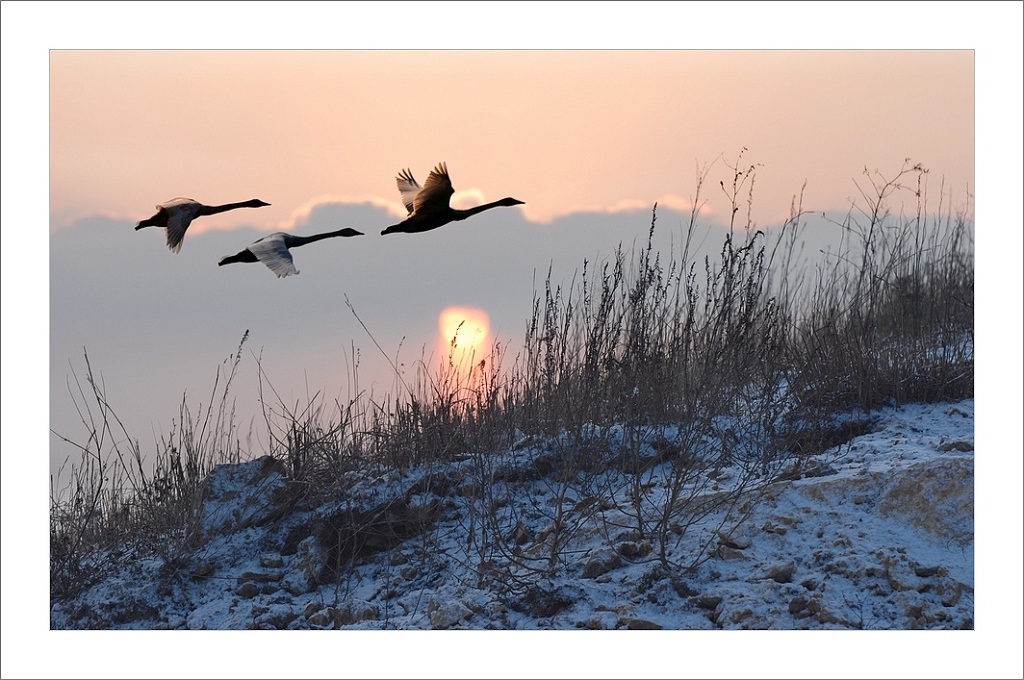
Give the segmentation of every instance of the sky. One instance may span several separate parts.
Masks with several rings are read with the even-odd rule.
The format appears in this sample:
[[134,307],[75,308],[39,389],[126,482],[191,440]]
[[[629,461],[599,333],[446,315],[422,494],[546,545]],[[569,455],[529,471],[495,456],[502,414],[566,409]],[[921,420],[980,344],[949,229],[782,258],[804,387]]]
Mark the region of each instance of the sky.
[[[81,436],[68,386],[73,370],[82,378],[84,349],[133,437],[149,447],[171,428],[181,402],[208,404],[214,376],[248,329],[236,394],[243,409],[253,410],[257,360],[285,401],[293,405],[315,392],[343,401],[358,388],[380,394],[395,386],[388,362],[410,367],[443,351],[439,319],[452,306],[485,312],[492,337],[520,341],[532,297],[550,267],[557,281],[568,280],[582,264],[646,236],[652,205],[659,203],[659,236],[672,243],[689,213],[698,169],[710,169],[700,220],[710,228],[724,224],[729,208],[717,186],[737,159],[758,166],[751,218],[765,228],[779,223],[802,188],[804,208],[842,216],[859,197],[865,168],[892,176],[907,158],[928,166],[931,196],[943,185],[957,203],[970,194],[978,228],[978,389],[989,376],[1016,375],[1011,398],[979,396],[979,424],[1020,412],[1021,181],[1020,6],[1011,3],[731,4],[642,3],[514,5],[259,3],[240,13],[232,3],[190,4],[32,3],[3,3],[3,231],[20,239],[3,250],[3,420]],[[406,167],[420,180],[440,161],[448,162],[459,208],[512,195],[526,204],[492,211],[427,235],[377,235],[401,216],[394,176]],[[278,280],[260,264],[216,268],[216,261],[275,229],[305,234],[352,225],[367,235],[316,243],[294,253],[301,275]],[[214,204],[260,198],[271,206],[201,218],[190,229],[180,254],[169,253],[158,230],[131,230],[157,203],[179,195]],[[49,473],[63,456],[58,437],[49,435]],[[351,384],[357,354],[360,385]]]
[[[248,330],[251,346],[284,404],[294,407],[310,393],[348,400],[356,377],[377,395],[395,387],[390,365],[421,358],[431,369],[442,359],[452,336],[443,328],[453,308],[493,321],[494,329],[466,325],[485,354],[490,341],[521,343],[534,290],[551,265],[555,283],[570,279],[575,269],[645,235],[655,203],[662,208],[662,229],[676,233],[693,204],[697,168],[708,168],[709,183],[699,214],[706,225],[723,225],[732,209],[718,182],[732,182],[729,167],[757,167],[750,219],[766,228],[783,223],[798,192],[807,210],[843,214],[865,185],[864,167],[893,176],[908,158],[934,169],[932,192],[948,186],[951,201],[970,210],[974,181],[974,54],[968,50],[912,51],[470,50],[219,51],[57,50],[50,53],[50,351],[51,428],[73,439],[79,413],[67,390],[90,352],[90,364],[105,377],[108,398],[130,433],[151,444],[168,432],[183,396],[205,397],[215,369]],[[427,234],[379,236],[404,214],[394,176],[406,166],[421,180],[441,160],[447,163],[456,191],[452,204],[463,208],[511,195],[525,202]],[[279,282],[260,266],[217,270],[212,263],[270,231],[315,233],[351,226],[367,234],[294,252],[301,277]],[[177,256],[164,249],[159,229],[134,234],[129,227],[154,211],[154,204],[177,195],[217,204],[259,198],[272,205],[197,219]],[[257,367],[250,361],[240,367],[238,388],[243,425],[255,414]],[[722,243],[719,235],[707,238],[712,253]]]
[[[79,416],[68,386],[82,370],[86,351],[127,431],[152,444],[169,431],[184,395],[205,399],[216,368],[249,330],[249,348],[286,406],[297,407],[310,393],[347,401],[358,382],[378,395],[397,388],[392,368],[441,362],[451,338],[440,329],[453,308],[493,319],[494,328],[472,328],[484,353],[490,341],[521,342],[533,293],[551,265],[556,285],[582,265],[644,236],[654,204],[662,206],[664,229],[676,232],[692,205],[698,168],[709,168],[709,187],[732,178],[729,166],[758,166],[751,217],[759,226],[781,225],[799,192],[808,211],[843,213],[857,196],[864,167],[892,175],[909,159],[934,167],[933,192],[944,181],[954,202],[969,206],[973,190],[974,54],[968,51],[412,50],[213,51],[59,50],[50,53],[51,428],[73,439]],[[405,213],[393,177],[406,166],[421,180],[441,160],[447,163],[461,208],[511,195],[525,202],[430,234],[378,236]],[[367,234],[294,252],[301,277],[278,281],[261,267],[212,268],[213,261],[272,231],[313,234],[343,226]],[[154,211],[154,204],[179,195],[215,204],[259,198],[272,205],[196,219],[178,256],[166,251],[159,230],[134,233],[128,228]],[[237,382],[243,428],[255,413],[257,366],[247,360]],[[731,208],[722,190],[711,190],[701,200],[701,221],[722,226]],[[65,459],[55,448],[54,469]],[[722,238],[707,239],[713,253]]]

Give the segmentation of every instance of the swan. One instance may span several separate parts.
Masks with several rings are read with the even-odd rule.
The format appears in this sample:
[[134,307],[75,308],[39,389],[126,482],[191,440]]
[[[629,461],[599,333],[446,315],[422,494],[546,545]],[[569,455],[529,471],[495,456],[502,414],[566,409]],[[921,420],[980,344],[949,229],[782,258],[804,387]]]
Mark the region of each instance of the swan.
[[293,263],[293,259],[289,249],[301,246],[319,240],[334,237],[350,237],[364,234],[351,228],[346,228],[341,230],[306,236],[297,236],[282,232],[272,233],[256,241],[243,250],[234,255],[224,257],[218,262],[219,266],[241,262],[261,262],[279,277],[285,277],[291,274],[299,274]]
[[524,202],[510,197],[464,210],[450,208],[449,201],[454,192],[448,173],[446,164],[442,162],[437,165],[427,178],[422,189],[407,168],[396,177],[397,185],[408,214],[404,221],[388,227],[381,232],[382,235],[393,233],[417,233],[432,230],[454,221],[462,220],[481,212],[496,207],[508,207],[524,204]]
[[208,206],[189,198],[176,198],[156,205],[157,213],[150,217],[137,223],[135,231],[146,227],[161,227],[166,228],[167,245],[172,252],[176,253],[180,252],[185,232],[195,218],[219,213],[243,207],[255,208],[271,205],[258,199],[215,206]]

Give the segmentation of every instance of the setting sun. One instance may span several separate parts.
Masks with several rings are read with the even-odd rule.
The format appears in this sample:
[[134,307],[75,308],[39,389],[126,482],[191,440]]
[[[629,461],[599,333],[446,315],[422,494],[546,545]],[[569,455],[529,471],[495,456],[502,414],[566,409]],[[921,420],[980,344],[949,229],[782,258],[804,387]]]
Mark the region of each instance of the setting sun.
[[444,308],[439,317],[440,346],[443,353],[446,357],[449,350],[453,350],[453,359],[457,361],[469,354],[473,360],[479,360],[484,352],[489,341],[489,317],[484,311],[469,307],[453,307]]

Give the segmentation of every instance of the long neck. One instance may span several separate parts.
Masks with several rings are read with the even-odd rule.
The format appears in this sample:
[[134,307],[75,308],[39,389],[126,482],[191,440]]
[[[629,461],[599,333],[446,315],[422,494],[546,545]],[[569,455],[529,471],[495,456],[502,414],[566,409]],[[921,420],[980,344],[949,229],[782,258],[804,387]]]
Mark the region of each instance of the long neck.
[[204,205],[201,209],[199,214],[202,216],[207,216],[239,208],[248,207],[254,207],[251,201],[245,201],[215,206],[208,206]]
[[463,210],[453,209],[451,210],[454,220],[462,220],[489,209],[497,207],[508,206],[508,198],[484,204]]
[[324,239],[334,237],[340,237],[358,235],[353,229],[346,228],[340,230],[306,236],[298,236],[288,235],[285,239],[286,246],[290,248],[296,247]]

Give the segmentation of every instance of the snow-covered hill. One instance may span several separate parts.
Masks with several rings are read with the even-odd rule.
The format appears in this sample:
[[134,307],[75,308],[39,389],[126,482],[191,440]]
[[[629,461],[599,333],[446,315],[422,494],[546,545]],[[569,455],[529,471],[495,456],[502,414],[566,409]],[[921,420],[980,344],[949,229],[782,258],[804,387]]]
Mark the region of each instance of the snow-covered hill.
[[[503,496],[490,501],[513,535],[505,538],[518,569],[497,569],[480,515],[480,457],[468,456],[447,466],[349,479],[336,496],[314,503],[298,497],[282,463],[269,457],[214,470],[202,510],[203,540],[186,554],[138,555],[126,550],[109,556],[105,579],[70,600],[51,603],[51,629],[138,629],[971,629],[974,625],[974,404],[972,399],[955,403],[911,405],[869,413],[867,432],[788,471],[761,492],[746,491],[740,503],[708,507],[668,537],[666,555],[671,564],[700,561],[690,572],[663,566],[656,538],[629,527],[630,490],[607,486],[605,497],[587,496],[558,484],[544,464],[544,442],[524,442],[512,451],[488,454],[488,473]],[[713,496],[729,489],[731,472],[724,468],[700,493]],[[645,482],[652,497],[667,482],[657,474],[657,458]]]

